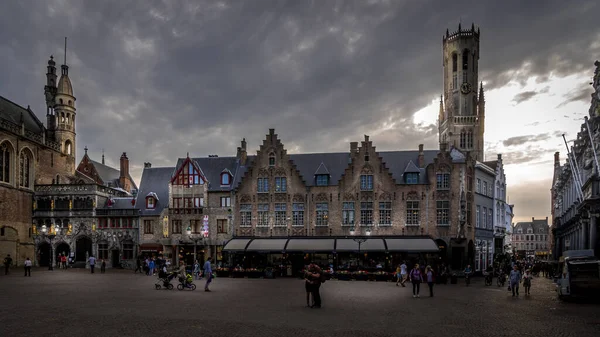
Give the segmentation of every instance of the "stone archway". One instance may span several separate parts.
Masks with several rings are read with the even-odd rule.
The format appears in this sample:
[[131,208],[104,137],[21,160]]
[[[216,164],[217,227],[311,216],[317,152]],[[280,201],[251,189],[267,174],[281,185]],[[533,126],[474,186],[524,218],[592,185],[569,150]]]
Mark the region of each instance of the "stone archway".
[[38,247],[37,257],[38,265],[42,267],[47,267],[50,265],[51,257],[51,247],[49,243],[47,242],[41,242]]
[[87,262],[87,257],[91,256],[93,254],[92,245],[92,241],[89,237],[85,236],[80,236],[75,242],[75,260],[78,262]]

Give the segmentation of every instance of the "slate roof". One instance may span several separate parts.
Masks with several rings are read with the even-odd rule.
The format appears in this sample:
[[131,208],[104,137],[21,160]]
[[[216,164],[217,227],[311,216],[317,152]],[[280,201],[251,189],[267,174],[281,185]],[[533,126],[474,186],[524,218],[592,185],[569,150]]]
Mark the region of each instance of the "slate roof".
[[496,171],[498,162],[499,161],[496,160],[492,161],[486,161],[482,163],[489,167],[493,170]]
[[40,134],[44,132],[44,126],[35,115],[29,108],[25,108],[1,96],[0,97],[0,117],[20,126],[21,124],[21,115],[26,129],[35,133]]
[[513,233],[518,233],[518,229],[521,228],[523,234],[526,234],[528,229],[532,228],[534,234],[549,234],[548,218],[543,219],[533,219],[529,222],[518,222],[514,227]]
[[[101,179],[106,184],[110,183],[112,186],[109,187],[116,187],[121,188],[119,177],[120,179],[120,171],[116,169],[96,161],[89,159],[89,160],[93,165]],[[132,183],[134,189],[138,189],[137,185],[131,176],[129,174],[129,178]],[[128,193],[131,191],[127,191]]]
[[414,162],[411,160],[410,160],[406,167],[404,171],[404,173],[419,173],[421,172],[420,168],[416,166]]
[[[316,183],[314,176],[318,170],[323,170],[321,163],[325,166],[330,176],[330,185],[337,185],[350,161],[350,152],[343,152],[341,153],[319,153],[297,154],[289,154],[290,158],[296,166],[307,186],[314,186]],[[378,153],[382,158],[386,166],[398,184],[404,184],[404,173],[410,162],[417,163],[418,161],[419,151],[382,151]],[[247,170],[254,162],[256,156],[248,156],[246,166],[239,167],[237,175],[235,177],[234,184],[237,188]],[[439,152],[438,150],[423,150],[425,166],[432,163],[437,156]],[[411,171],[417,172],[415,169],[419,170],[419,184],[427,184],[428,180],[425,168],[418,168],[415,164]]]
[[[146,216],[159,215],[165,207],[168,207],[169,195],[169,185],[171,177],[175,171],[175,167],[157,167],[155,168],[144,168],[142,175],[138,192],[136,198],[136,208],[140,209],[140,216]],[[158,199],[154,209],[146,209],[145,198],[149,193],[156,193]]]

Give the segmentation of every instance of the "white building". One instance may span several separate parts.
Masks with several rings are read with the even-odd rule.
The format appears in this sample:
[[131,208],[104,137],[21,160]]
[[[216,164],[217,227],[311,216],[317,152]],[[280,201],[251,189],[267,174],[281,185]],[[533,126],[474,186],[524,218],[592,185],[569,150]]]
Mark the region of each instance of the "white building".
[[494,216],[493,218],[494,244],[493,252],[494,254],[506,252],[510,247],[511,240],[510,235],[512,226],[513,210],[513,205],[509,205],[507,202],[507,181],[503,166],[502,155],[498,153],[496,161],[486,161],[485,165],[491,168],[495,171],[495,177],[493,194],[494,200],[493,212]]

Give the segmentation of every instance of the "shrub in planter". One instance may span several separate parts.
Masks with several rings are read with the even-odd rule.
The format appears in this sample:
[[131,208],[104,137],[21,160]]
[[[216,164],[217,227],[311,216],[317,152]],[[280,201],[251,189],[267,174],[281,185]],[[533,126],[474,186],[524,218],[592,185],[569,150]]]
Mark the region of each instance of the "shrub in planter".
[[244,278],[246,274],[245,270],[242,268],[236,268],[232,270],[232,274],[231,272],[233,278]]
[[335,272],[336,275],[338,280],[348,281],[351,280],[352,276],[348,271],[344,270],[340,270]]
[[355,279],[360,281],[364,281],[368,280],[368,276],[367,272],[363,271],[357,271],[353,273],[353,275]]

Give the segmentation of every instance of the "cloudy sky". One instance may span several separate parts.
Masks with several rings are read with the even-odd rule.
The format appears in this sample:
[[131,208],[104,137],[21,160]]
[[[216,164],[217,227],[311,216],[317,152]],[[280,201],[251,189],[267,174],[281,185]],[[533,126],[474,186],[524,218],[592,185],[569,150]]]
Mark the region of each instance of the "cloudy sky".
[[0,95],[31,108],[44,120],[45,65],[51,53],[62,62],[64,36],[69,36],[68,63],[77,103],[77,148],[79,160],[86,145],[92,158],[100,160],[102,149],[106,149],[107,163],[118,167],[119,154],[125,150],[133,164],[132,171],[138,180],[145,160],[156,166],[173,165],[179,156],[212,154],[233,155],[242,136],[254,152],[270,128],[275,128],[290,152],[347,151],[348,142],[369,134],[379,150],[414,149],[422,142],[431,150],[437,147],[438,98],[442,90],[441,40],[447,28],[455,31],[460,21],[470,28],[472,21],[481,28],[480,78],[486,87],[486,158],[491,161],[500,152],[508,165],[510,202],[515,204],[516,221],[549,216],[549,191],[554,151],[565,152],[560,133],[573,138],[589,108],[594,61],[600,54],[600,32],[596,20],[600,7],[596,0],[545,0],[542,7],[537,1],[329,1],[261,1],[23,1],[0,2]]

